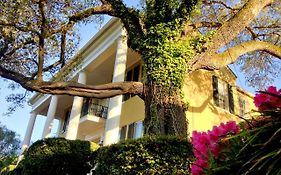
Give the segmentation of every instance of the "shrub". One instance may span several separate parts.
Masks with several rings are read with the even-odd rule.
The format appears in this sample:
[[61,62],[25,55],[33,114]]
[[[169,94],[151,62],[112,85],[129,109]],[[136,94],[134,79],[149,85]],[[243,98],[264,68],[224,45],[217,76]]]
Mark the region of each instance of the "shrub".
[[116,175],[125,175],[134,174],[132,175],[145,174],[162,174],[190,174],[190,169],[191,159],[193,159],[192,147],[189,141],[185,139],[174,137],[169,137],[164,137],[157,138],[153,137],[147,137],[136,140],[130,140],[124,141],[120,143],[112,145],[108,147],[102,147],[92,155],[94,156],[97,163],[97,166],[95,170],[94,174],[103,175],[101,174]]
[[24,153],[24,157],[17,167],[14,171],[16,175],[36,175],[40,174],[45,175],[73,175],[84,174],[88,173],[93,166],[90,160],[92,152],[98,148],[97,144],[88,141],[74,140],[67,140],[63,138],[48,138],[36,142]]
[[3,175],[7,175],[12,171],[13,171],[16,165],[17,161],[17,156],[10,156],[0,159],[0,174]]

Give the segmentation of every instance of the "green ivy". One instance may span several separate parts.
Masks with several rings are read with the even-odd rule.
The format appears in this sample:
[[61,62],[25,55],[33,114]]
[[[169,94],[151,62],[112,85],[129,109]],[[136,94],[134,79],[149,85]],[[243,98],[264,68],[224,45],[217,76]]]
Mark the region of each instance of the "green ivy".
[[190,61],[196,53],[203,52],[209,42],[211,34],[204,36],[200,34],[194,37],[190,38],[185,38],[181,36],[183,29],[184,25],[180,25],[178,21],[174,21],[176,22],[161,23],[151,27],[147,33],[147,38],[143,45],[143,52],[141,53],[145,64],[146,80],[155,84],[153,85],[159,85],[163,87],[168,90],[173,91],[176,89],[181,89],[183,85],[183,81],[185,77],[187,70],[188,61]]

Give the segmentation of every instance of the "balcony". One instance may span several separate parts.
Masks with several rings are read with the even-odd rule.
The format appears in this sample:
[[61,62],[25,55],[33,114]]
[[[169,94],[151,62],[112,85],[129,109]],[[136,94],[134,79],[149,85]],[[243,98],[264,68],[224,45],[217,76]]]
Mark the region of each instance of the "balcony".
[[89,115],[99,117],[106,119],[107,118],[108,108],[109,107],[98,104],[84,104],[81,112],[81,118],[87,115]]
[[79,127],[79,135],[88,135],[91,133],[104,127],[105,121],[107,117],[108,110],[107,103],[108,105],[107,99],[101,99],[103,100],[97,99],[95,99],[85,98],[83,104],[81,112],[81,115]]

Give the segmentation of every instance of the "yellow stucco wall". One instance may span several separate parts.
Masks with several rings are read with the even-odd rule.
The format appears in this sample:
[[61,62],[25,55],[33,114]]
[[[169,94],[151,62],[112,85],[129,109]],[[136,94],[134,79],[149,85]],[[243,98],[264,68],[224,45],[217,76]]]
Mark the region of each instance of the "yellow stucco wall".
[[144,119],[145,112],[144,108],[144,104],[143,100],[138,97],[139,96],[134,96],[123,103],[122,108],[121,116],[120,127],[127,125],[134,122],[139,121]]
[[[237,90],[235,81],[236,81],[235,75],[227,68],[220,71],[211,71],[201,70],[195,71],[188,76],[185,80],[183,91],[185,95],[185,100],[189,101],[189,108],[187,112],[187,117],[189,121],[189,132],[194,130],[201,131],[205,131],[211,129],[214,125],[218,125],[222,122],[225,122],[231,120],[238,121],[242,120],[236,115],[239,115],[239,107],[238,96],[244,96],[250,110],[254,108],[253,101],[252,97],[248,94],[244,94]],[[215,105],[213,99],[213,93],[212,76],[215,75],[220,79],[224,81],[233,86],[234,111],[234,115],[228,111]]]

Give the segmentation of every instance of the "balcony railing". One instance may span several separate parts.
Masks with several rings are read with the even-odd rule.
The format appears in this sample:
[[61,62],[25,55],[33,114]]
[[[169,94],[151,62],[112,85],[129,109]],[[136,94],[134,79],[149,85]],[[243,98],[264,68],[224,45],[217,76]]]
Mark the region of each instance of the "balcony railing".
[[98,104],[88,103],[84,103],[81,113],[81,117],[88,115],[93,115],[99,117],[105,118],[105,119],[107,118],[108,108],[109,107]]

